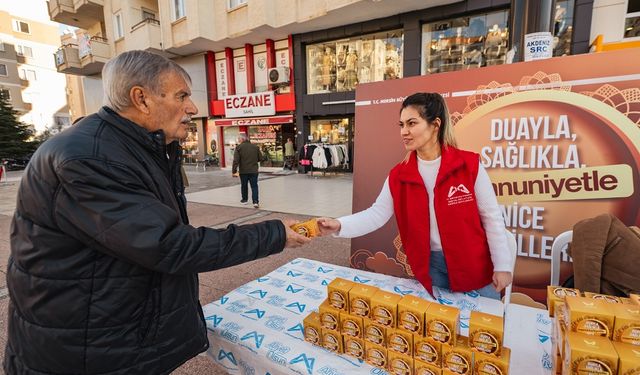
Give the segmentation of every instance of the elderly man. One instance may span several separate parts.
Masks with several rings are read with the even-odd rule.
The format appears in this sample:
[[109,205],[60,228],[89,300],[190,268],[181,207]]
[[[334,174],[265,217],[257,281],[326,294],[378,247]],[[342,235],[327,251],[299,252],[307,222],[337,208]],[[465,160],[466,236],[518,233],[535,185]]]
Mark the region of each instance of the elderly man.
[[129,51],[106,63],[102,73],[106,105],[100,111],[81,120],[77,125],[46,142],[35,154],[23,177],[11,231],[11,255],[6,276],[11,299],[8,314],[8,335],[3,370],[8,374],[167,374],[208,347],[204,317],[198,299],[198,273],[231,266],[280,252],[286,247],[297,247],[308,241],[288,228],[291,223],[274,220],[246,226],[231,225],[223,230],[189,226],[180,167],[180,148],[178,140],[186,137],[188,124],[198,110],[190,98],[190,77],[180,66],[171,60],[144,51]]

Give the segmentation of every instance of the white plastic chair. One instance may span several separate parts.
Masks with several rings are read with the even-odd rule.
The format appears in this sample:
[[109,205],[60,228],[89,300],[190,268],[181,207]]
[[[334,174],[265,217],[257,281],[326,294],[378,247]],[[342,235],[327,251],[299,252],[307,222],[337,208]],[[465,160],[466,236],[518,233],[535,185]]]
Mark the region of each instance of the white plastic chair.
[[[514,275],[515,266],[517,255],[517,242],[514,234],[507,230],[506,233],[506,238],[508,247],[511,252],[512,257],[512,261],[511,268],[512,275]],[[512,287],[513,282],[505,288],[505,292],[503,300],[505,307],[510,303]]]
[[562,252],[572,240],[573,235],[573,231],[569,230],[562,233],[555,238],[552,244],[551,251],[551,269],[550,286],[558,286],[560,277],[560,267],[562,260]]

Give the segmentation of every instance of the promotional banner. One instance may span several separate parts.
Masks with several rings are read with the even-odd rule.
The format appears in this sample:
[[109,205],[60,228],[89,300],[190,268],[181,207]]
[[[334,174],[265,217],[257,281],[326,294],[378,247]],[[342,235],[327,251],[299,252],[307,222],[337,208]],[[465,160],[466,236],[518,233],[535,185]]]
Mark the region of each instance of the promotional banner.
[[[375,201],[389,172],[406,154],[401,141],[398,123],[401,104],[405,97],[416,92],[437,92],[446,97],[459,148],[480,153],[480,161],[489,174],[505,219],[507,229],[515,234],[518,245],[514,290],[524,292],[541,301],[545,299],[544,288],[550,283],[551,245],[557,235],[573,228],[575,222],[609,212],[628,225],[639,225],[638,168],[640,161],[640,71],[637,65],[640,54],[638,48],[604,53],[569,56],[536,61],[359,85],[356,91],[356,133],[353,206],[354,213],[367,208]],[[395,222],[392,218],[381,230],[352,240],[351,267],[400,276],[411,276]],[[563,252],[561,282],[571,273],[570,258]],[[452,222],[438,225],[456,225]]]

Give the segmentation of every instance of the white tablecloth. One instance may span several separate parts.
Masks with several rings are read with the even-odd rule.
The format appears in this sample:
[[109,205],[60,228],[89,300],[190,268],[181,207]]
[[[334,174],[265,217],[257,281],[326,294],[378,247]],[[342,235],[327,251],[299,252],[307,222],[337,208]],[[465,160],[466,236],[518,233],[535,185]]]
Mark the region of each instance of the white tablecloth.
[[[434,300],[417,281],[377,274],[301,258],[297,258],[270,273],[240,287],[217,300],[203,307],[209,335],[210,347],[207,354],[230,373],[249,374],[348,374],[363,373],[378,374],[385,373],[361,361],[345,355],[337,355],[326,350],[312,345],[303,340],[303,318],[316,309],[327,296],[327,284],[337,277],[374,286],[403,295],[410,294],[429,300]],[[512,348],[511,369],[521,368],[521,360],[527,362],[523,368],[530,369],[541,367],[540,355],[551,351],[550,339],[540,341],[536,332],[536,314],[544,310],[526,308],[525,310],[513,309],[514,314],[507,314],[505,345]],[[440,303],[458,307],[461,311],[460,331],[464,335],[468,335],[468,322],[470,311],[477,310],[502,316],[504,306],[498,301],[480,297],[475,293],[453,293],[435,288],[435,297]],[[512,317],[525,317],[525,323]],[[515,375],[521,372],[510,371]]]

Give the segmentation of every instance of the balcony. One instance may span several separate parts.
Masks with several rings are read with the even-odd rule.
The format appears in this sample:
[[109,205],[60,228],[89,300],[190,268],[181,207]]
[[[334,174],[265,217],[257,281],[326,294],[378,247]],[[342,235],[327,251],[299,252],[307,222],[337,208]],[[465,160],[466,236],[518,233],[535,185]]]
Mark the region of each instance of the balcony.
[[130,36],[130,41],[127,41],[127,45],[128,49],[137,50],[144,50],[157,53],[162,51],[162,45],[160,27],[160,23],[158,20],[151,18],[147,18],[133,26],[132,25]]
[[85,35],[80,38],[79,55],[82,68],[81,75],[93,75],[101,72],[103,65],[110,59],[110,48],[107,39],[95,36],[91,37]]
[[73,44],[64,44],[54,53],[54,57],[57,70],[60,73],[80,75],[82,74],[82,67],[79,55],[79,50],[77,45]]
[[97,23],[104,21],[103,0],[49,0],[48,5],[49,15],[51,20],[60,23],[84,29],[88,29]]

